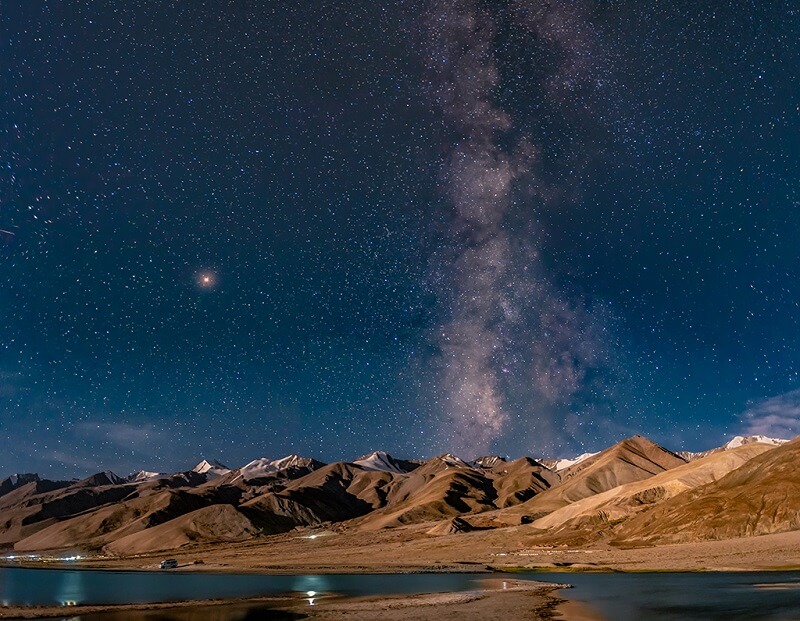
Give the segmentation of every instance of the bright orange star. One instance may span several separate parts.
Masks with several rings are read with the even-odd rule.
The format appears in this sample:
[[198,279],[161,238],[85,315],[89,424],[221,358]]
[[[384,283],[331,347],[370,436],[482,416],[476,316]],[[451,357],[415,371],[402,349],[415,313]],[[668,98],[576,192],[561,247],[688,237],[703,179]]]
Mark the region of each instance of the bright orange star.
[[200,272],[196,278],[197,285],[201,288],[208,289],[214,288],[217,283],[216,273],[211,272]]

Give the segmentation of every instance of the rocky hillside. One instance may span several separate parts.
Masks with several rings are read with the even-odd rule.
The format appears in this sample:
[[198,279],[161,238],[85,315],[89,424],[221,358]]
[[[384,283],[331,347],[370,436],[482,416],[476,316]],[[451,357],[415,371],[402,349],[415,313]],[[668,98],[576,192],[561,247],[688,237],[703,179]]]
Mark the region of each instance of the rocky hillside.
[[425,536],[458,536],[476,530],[514,528],[535,543],[576,545],[601,539],[622,546],[740,537],[800,529],[800,481],[796,467],[800,453],[800,440],[789,443],[767,439],[736,439],[703,455],[681,456],[637,435],[600,452],[551,462],[552,468],[527,456],[513,461],[490,455],[470,462],[448,453],[428,460],[399,460],[380,450],[350,462],[324,463],[294,454],[281,459],[257,459],[235,470],[213,460],[202,460],[195,468],[172,475],[143,471],[124,478],[105,470],[79,481],[49,481],[35,474],[13,475],[0,482],[0,548],[19,551],[82,549],[124,556],[195,545],[249,541],[275,534],[318,527],[365,532],[423,524]]

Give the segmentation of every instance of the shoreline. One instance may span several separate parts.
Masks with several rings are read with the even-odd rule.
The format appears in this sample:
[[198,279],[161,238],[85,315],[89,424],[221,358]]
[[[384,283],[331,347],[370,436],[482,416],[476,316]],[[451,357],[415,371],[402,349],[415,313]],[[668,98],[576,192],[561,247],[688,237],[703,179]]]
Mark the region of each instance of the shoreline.
[[[20,558],[0,561],[0,567],[11,569],[145,573],[282,575],[457,574],[481,574],[480,578],[510,582],[520,579],[518,572],[538,581],[536,574],[558,574],[568,583],[570,573],[724,573],[797,571],[800,554],[800,531],[749,538],[622,549],[601,542],[588,546],[543,544],[522,527],[433,537],[427,535],[423,525],[376,532],[346,532],[314,540],[284,535],[273,536],[257,542],[200,545],[130,556],[87,557],[77,561],[59,561],[66,550],[43,552],[39,559]],[[447,604],[441,595],[372,598],[371,605],[385,608],[384,619],[401,621],[405,616],[416,620],[449,621],[458,609],[466,618],[526,618],[526,611],[537,610],[533,619],[573,621],[603,621],[599,614],[550,585],[537,595],[514,592],[482,594],[480,598],[468,601],[457,591]],[[109,621],[114,621],[113,613],[118,612],[121,621],[126,611],[140,611],[143,621],[148,610],[198,610],[204,607],[264,607],[309,616],[309,611],[296,596],[268,597],[82,607],[0,607],[0,619],[62,617],[109,612]],[[313,609],[313,618],[350,621],[366,617],[364,611],[357,612],[357,601],[332,597]],[[159,562],[166,558],[177,558],[180,567],[160,571]],[[396,605],[400,599],[418,602],[413,611]],[[494,615],[499,608],[509,611],[506,617]],[[546,580],[563,581],[551,575]]]
[[602,621],[600,617],[587,613],[585,607],[555,594],[572,586],[567,584],[495,578],[489,578],[481,582],[480,588],[474,590],[385,596],[379,595],[348,597],[333,594],[312,598],[286,594],[262,597],[196,600],[173,602],[62,606],[16,606],[0,607],[0,619],[41,619],[71,617],[90,614],[162,611],[198,610],[206,607],[247,609],[260,608],[293,614],[298,618],[355,620],[363,617],[363,612],[378,613],[385,621],[399,621],[411,614],[416,621],[439,621],[444,612],[453,613],[455,609],[481,618],[489,611],[517,615],[526,610],[532,613],[534,621]]
[[[85,564],[49,562],[6,563],[0,562],[0,569],[25,569],[67,571],[95,571],[125,573],[158,573],[181,574],[207,573],[288,576],[303,574],[330,575],[375,575],[398,574],[479,574],[516,573],[487,566],[478,567],[448,566],[426,567],[428,566],[398,568],[360,567],[332,568],[328,566],[315,566],[300,568],[276,567],[236,567],[228,565],[203,564],[197,565],[189,564],[169,569],[161,569],[156,566],[130,566],[114,564]],[[548,568],[541,571],[550,571]],[[532,571],[526,569],[520,571]]]
[[78,571],[92,572],[193,574],[198,573],[278,576],[309,575],[376,575],[399,574],[405,575],[424,574],[484,574],[488,576],[496,575],[535,574],[580,574],[599,573],[606,574],[723,573],[772,573],[800,571],[800,565],[761,567],[750,567],[744,566],[693,568],[689,569],[665,567],[655,568],[621,568],[610,566],[471,566],[458,565],[379,567],[362,565],[358,566],[333,567],[329,565],[277,566],[268,567],[238,566],[211,563],[198,565],[188,564],[167,570],[155,566],[127,565],[123,563],[82,563],[34,562],[16,563],[0,562],[0,569],[25,569],[49,571]]
[[[505,571],[495,568],[494,572],[483,571],[466,585],[467,589],[432,593],[348,595],[333,591],[321,594],[290,591],[252,597],[229,597],[177,601],[86,605],[0,606],[0,620],[69,618],[85,615],[106,615],[103,621],[126,621],[129,617],[139,621],[153,621],[157,619],[234,619],[254,617],[276,614],[282,619],[309,619],[323,621],[358,621],[376,613],[384,621],[458,621],[471,618],[504,621],[510,618],[524,618],[530,621],[609,621],[591,603],[570,597],[568,573],[599,573],[591,570],[548,572],[547,582],[537,579],[531,568],[515,568],[528,573],[530,580],[520,579],[508,566]],[[431,574],[452,573],[443,567],[426,571],[419,568],[406,574]],[[193,573],[219,573],[218,568],[200,565],[200,571],[175,572],[187,575]],[[112,571],[128,573],[128,569],[118,567],[111,570],[83,566],[80,571]],[[254,571],[241,572],[229,567],[227,573],[248,573],[258,575],[280,575],[273,572]],[[687,574],[710,573],[740,573],[740,571],[716,570],[712,572],[696,571],[678,572]],[[361,571],[362,575],[384,575],[397,572]],[[156,573],[164,570],[137,568],[136,573]],[[620,571],[611,573],[665,573],[660,571]],[[360,575],[353,571],[325,573]],[[56,570],[64,568],[51,565],[47,569]],[[206,616],[202,614],[205,608],[212,608]],[[565,576],[563,582],[553,574]],[[25,569],[37,569],[29,564]]]
[[593,572],[710,572],[783,571],[800,570],[800,531],[725,540],[711,540],[685,544],[665,544],[644,547],[622,548],[601,540],[587,545],[545,542],[524,526],[437,536],[430,536],[427,523],[377,531],[351,530],[313,539],[295,533],[272,535],[246,542],[192,544],[181,548],[126,555],[108,555],[97,549],[80,553],[87,555],[76,561],[63,561],[62,557],[74,555],[76,550],[57,549],[37,552],[41,558],[30,558],[23,551],[0,554],[0,566],[56,569],[128,571],[133,572],[158,570],[159,563],[166,558],[174,558],[180,563],[176,571],[262,574],[471,573],[551,572],[556,573]]
[[238,606],[259,606],[272,607],[271,604],[286,604],[289,596],[271,596],[269,597],[189,600],[183,601],[118,604],[104,604],[64,606],[47,605],[39,606],[0,606],[0,619],[41,619],[78,616],[87,614],[106,613],[116,613],[136,611],[176,610],[211,607]]

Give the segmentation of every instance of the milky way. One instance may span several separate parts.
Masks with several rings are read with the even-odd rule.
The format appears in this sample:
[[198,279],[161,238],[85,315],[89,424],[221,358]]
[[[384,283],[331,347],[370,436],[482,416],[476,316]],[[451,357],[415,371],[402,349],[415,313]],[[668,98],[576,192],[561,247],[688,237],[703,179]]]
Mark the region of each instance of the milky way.
[[0,301],[0,477],[19,470],[66,478],[108,468],[118,472],[183,470],[206,458],[233,464],[295,452],[326,461],[382,449],[403,458],[451,452],[564,457],[599,449],[637,432],[674,449],[705,450],[746,431],[779,435],[800,428],[800,276],[798,170],[800,27],[796,0],[652,2],[633,0],[429,0],[318,2],[77,0],[3,3],[0,21]]
[[[432,94],[456,138],[442,168],[442,187],[454,209],[450,225],[455,251],[448,274],[443,280],[442,298],[450,305],[450,317],[437,336],[441,357],[446,416],[440,432],[460,450],[468,452],[486,451],[506,431],[512,412],[504,395],[515,383],[531,394],[523,401],[531,410],[512,413],[527,423],[527,432],[541,437],[572,436],[583,423],[598,424],[597,411],[574,411],[579,393],[596,387],[598,372],[608,365],[602,331],[582,300],[566,297],[552,285],[539,259],[536,240],[538,232],[531,226],[508,226],[517,181],[522,180],[536,188],[538,152],[548,145],[536,145],[514,127],[512,116],[493,102],[500,78],[494,47],[496,35],[495,19],[482,4],[473,0],[435,2],[426,18],[431,40],[428,58]],[[590,75],[591,39],[582,25],[580,13],[572,4],[519,2],[510,7],[510,15],[556,53],[559,60],[539,86],[552,99],[578,87]],[[531,225],[543,200],[540,192],[528,193],[522,206],[524,217]]]

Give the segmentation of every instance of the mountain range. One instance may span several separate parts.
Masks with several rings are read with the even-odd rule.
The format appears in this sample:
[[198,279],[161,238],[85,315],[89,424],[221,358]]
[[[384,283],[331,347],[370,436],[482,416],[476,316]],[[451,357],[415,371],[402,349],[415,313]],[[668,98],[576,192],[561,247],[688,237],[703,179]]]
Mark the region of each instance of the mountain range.
[[643,437],[634,435],[596,454],[549,461],[524,457],[514,460],[491,454],[469,462],[450,453],[425,460],[400,460],[380,450],[354,460],[326,464],[309,457],[290,455],[280,459],[258,458],[237,469],[205,458],[193,468],[179,473],[138,472],[123,478],[107,470],[78,481],[52,481],[35,474],[16,474],[0,481],[0,549],[23,552],[76,549],[126,556],[193,546],[257,540],[272,535],[322,526],[333,530],[375,531],[423,524],[425,536],[455,536],[468,531],[523,527],[532,540],[544,545],[578,545],[602,540],[614,546],[625,547],[754,536],[800,529],[800,475],[796,468],[800,454],[800,440],[788,441],[755,436],[734,438],[714,450],[695,454],[673,452]]

